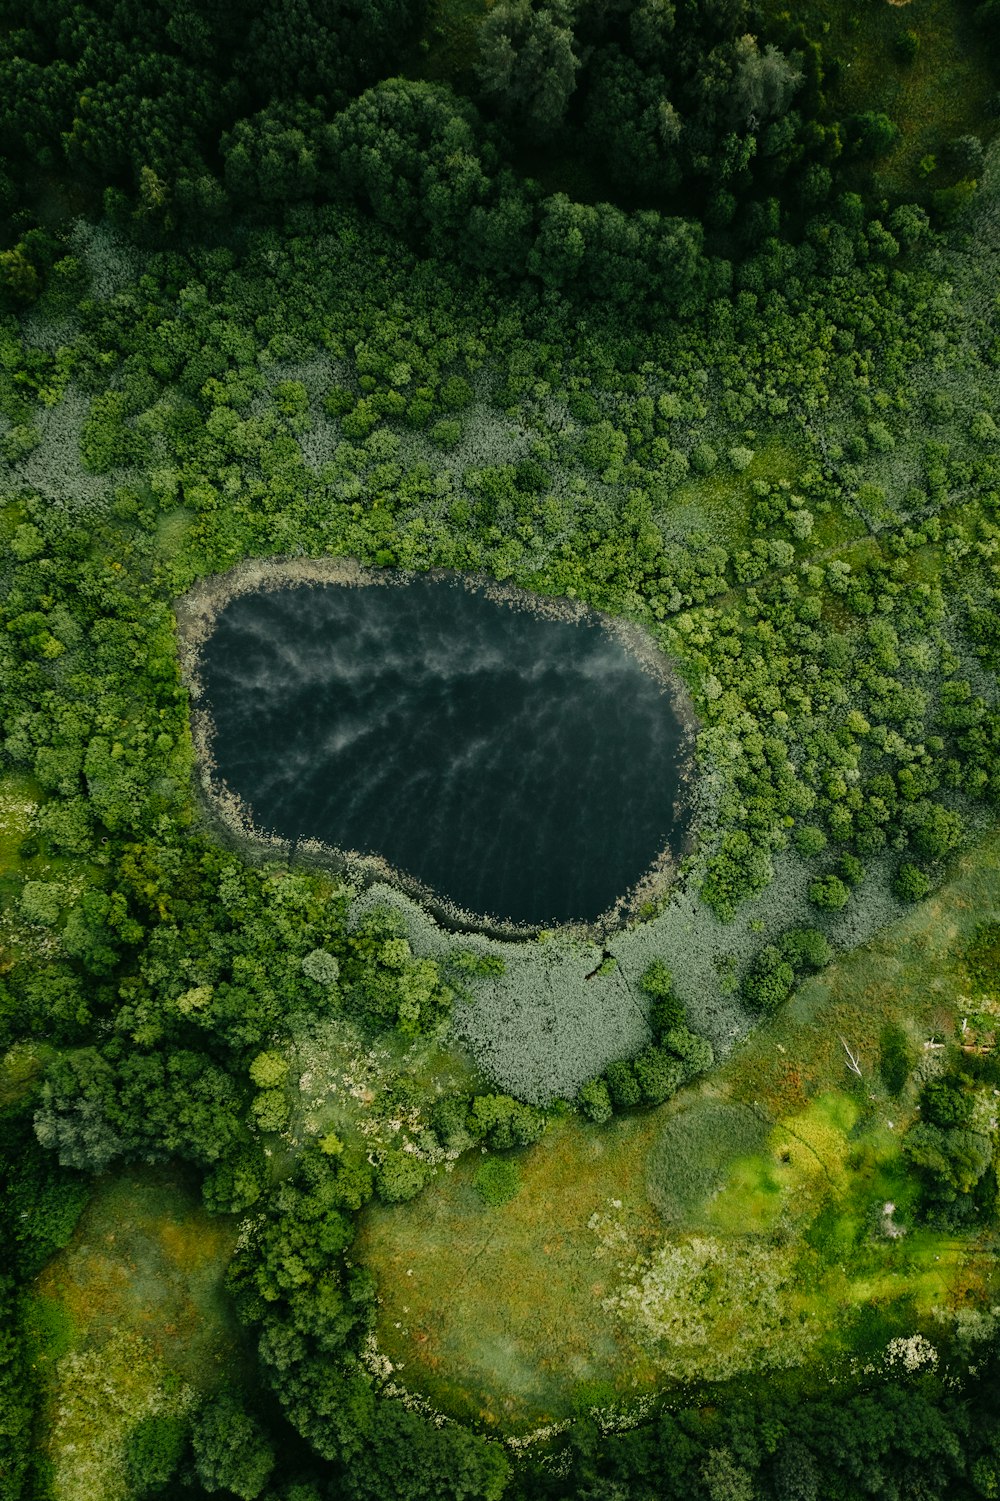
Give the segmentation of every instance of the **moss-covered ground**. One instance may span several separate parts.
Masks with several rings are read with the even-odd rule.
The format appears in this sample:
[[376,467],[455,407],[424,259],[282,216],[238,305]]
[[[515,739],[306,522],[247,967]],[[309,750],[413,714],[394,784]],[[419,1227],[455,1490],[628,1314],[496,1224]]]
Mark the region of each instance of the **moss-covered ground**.
[[238,1235],[235,1220],[207,1215],[191,1185],[175,1169],[134,1169],[101,1181],[68,1247],[51,1261],[35,1284],[27,1311],[34,1367],[40,1373],[47,1396],[44,1408],[44,1444],[56,1501],[111,1501],[128,1494],[123,1456],[129,1432],[151,1413],[184,1412],[199,1391],[239,1380],[246,1359],[238,1327],[224,1291],[223,1278]]
[[[1000,915],[1000,835],[994,834],[956,863],[947,882],[912,913],[802,987],[778,1018],[755,1034],[721,1071],[661,1109],[592,1127],[571,1116],[555,1120],[543,1141],[520,1158],[520,1189],[509,1201],[492,1208],[475,1185],[476,1153],[406,1207],[368,1209],[356,1253],[374,1270],[382,1297],[377,1338],[399,1381],[443,1408],[499,1427],[521,1429],[565,1417],[581,1407],[624,1403],[671,1379],[689,1383],[799,1365],[844,1381],[893,1359],[891,1341],[948,1328],[961,1311],[988,1303],[994,1277],[987,1241],[918,1227],[912,1215],[917,1188],[899,1145],[914,1115],[916,1084],[960,1025],[968,980],[963,956],[977,926]],[[900,1023],[910,1038],[915,1071],[902,1097],[890,1097],[878,1074],[879,1038],[887,1022]],[[849,1067],[847,1047],[858,1061],[860,1077]]]

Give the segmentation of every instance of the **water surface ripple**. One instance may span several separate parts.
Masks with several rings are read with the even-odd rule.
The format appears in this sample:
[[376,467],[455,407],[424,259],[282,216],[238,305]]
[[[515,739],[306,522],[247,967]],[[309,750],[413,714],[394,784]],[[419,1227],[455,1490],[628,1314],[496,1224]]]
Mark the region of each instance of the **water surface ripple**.
[[254,826],[290,841],[318,840],[337,849],[378,856],[455,908],[531,926],[596,919],[614,905],[684,833],[676,804],[685,733],[671,694],[593,615],[576,622],[551,618],[450,578],[420,576],[387,586],[316,585],[240,595],[222,609],[201,652],[200,680],[211,713],[216,774],[241,800]]

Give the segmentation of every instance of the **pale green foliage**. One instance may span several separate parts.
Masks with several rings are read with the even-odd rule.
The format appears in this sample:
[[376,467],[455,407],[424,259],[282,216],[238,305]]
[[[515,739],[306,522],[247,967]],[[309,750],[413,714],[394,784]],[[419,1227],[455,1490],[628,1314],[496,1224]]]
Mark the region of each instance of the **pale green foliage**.
[[65,891],[60,883],[44,881],[27,881],[24,886],[21,896],[21,909],[28,921],[49,927],[55,927],[58,923],[65,897]]
[[821,1333],[813,1322],[799,1323],[796,1317],[796,1291],[801,1275],[791,1251],[756,1240],[728,1241],[697,1235],[684,1242],[666,1244],[648,1260],[633,1269],[634,1280],[609,1302],[632,1334],[673,1375],[713,1380],[724,1379],[745,1370],[793,1367],[804,1361]]
[[250,1065],[249,1071],[251,1079],[258,1088],[266,1090],[278,1088],[284,1083],[289,1071],[288,1061],[279,1052],[267,1051],[257,1055]]
[[253,1099],[252,1109],[261,1130],[271,1132],[282,1131],[289,1122],[289,1107],[283,1091],[279,1089],[265,1089]]
[[301,960],[301,968],[306,977],[325,988],[331,988],[336,984],[339,976],[339,964],[336,957],[321,949],[314,949]]
[[159,1414],[180,1414],[191,1408],[195,1395],[189,1387],[169,1388],[165,1371],[146,1342],[134,1332],[119,1333],[100,1348],[66,1354],[57,1364],[54,1404],[48,1446],[54,1469],[54,1491],[59,1501],[128,1501],[132,1493],[126,1466],[126,1444],[129,1434],[145,1418]]

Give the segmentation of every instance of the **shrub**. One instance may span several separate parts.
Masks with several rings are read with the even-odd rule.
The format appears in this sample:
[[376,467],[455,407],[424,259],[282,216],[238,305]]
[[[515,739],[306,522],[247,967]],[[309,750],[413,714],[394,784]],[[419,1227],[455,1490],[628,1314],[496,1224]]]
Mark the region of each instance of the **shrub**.
[[833,955],[833,951],[827,939],[818,929],[812,928],[791,929],[782,936],[779,942],[779,948],[782,955],[793,967],[796,972],[821,970],[829,963]]
[[706,442],[696,445],[690,455],[690,465],[696,474],[706,476],[714,471],[718,464],[718,456],[716,450]]
[[894,45],[894,51],[899,61],[906,65],[912,64],[916,59],[920,45],[920,39],[918,33],[912,29],[906,31],[896,38]]
[[505,1150],[513,1147],[530,1145],[539,1139],[545,1130],[546,1118],[541,1111],[505,1095],[492,1094],[473,1098],[469,1124],[473,1135],[481,1140],[485,1138],[493,1149]]
[[683,1066],[684,1082],[708,1070],[714,1062],[714,1051],[710,1042],[684,1026],[680,1026],[667,1031],[661,1038],[662,1046],[670,1052]]
[[453,418],[441,419],[431,428],[429,436],[432,442],[437,446],[443,449],[455,449],[461,441],[462,435],[462,427],[460,421]]
[[666,1048],[650,1045],[637,1056],[633,1063],[634,1075],[644,1104],[660,1104],[673,1096],[684,1081],[686,1072],[679,1060]]
[[807,858],[817,855],[825,849],[827,844],[827,837],[823,830],[814,825],[800,825],[795,830],[792,837],[795,848],[803,856]]
[[922,1090],[920,1100],[923,1119],[943,1129],[965,1126],[972,1116],[973,1102],[971,1095],[962,1089],[962,1081],[953,1076],[931,1080]]
[[831,874],[811,882],[809,889],[809,899],[814,905],[822,910],[839,910],[846,906],[850,896],[850,890],[837,875]]
[[474,1178],[474,1186],[484,1201],[492,1207],[500,1207],[516,1197],[521,1185],[520,1170],[516,1159],[512,1157],[489,1155],[477,1168]]
[[608,1087],[604,1079],[599,1077],[587,1081],[581,1086],[578,1097],[580,1107],[586,1117],[593,1122],[600,1124],[607,1122],[613,1116],[613,1109]]
[[431,1170],[427,1163],[411,1154],[393,1150],[386,1153],[383,1160],[376,1169],[375,1183],[378,1194],[385,1202],[392,1203],[404,1202],[416,1196],[427,1183]]
[[792,966],[775,946],[767,945],[754,961],[743,981],[742,994],[745,1001],[752,1010],[765,1014],[773,1013],[785,1002],[794,987],[795,975]]
[[903,862],[897,871],[893,881],[893,892],[904,901],[915,902],[922,900],[929,892],[931,885],[930,877],[917,866],[909,862]]
[[616,1110],[632,1109],[641,1102],[642,1092],[632,1064],[625,1059],[611,1063],[608,1067],[605,1076],[609,1093]]
[[188,1425],[184,1417],[159,1415],[146,1416],[132,1431],[126,1443],[125,1461],[130,1481],[137,1495],[142,1496],[161,1490],[173,1477],[183,1456],[187,1441]]
[[447,1150],[463,1149],[469,1145],[472,1139],[469,1129],[469,1099],[464,1095],[446,1095],[435,1102],[431,1112],[431,1125],[442,1146]]

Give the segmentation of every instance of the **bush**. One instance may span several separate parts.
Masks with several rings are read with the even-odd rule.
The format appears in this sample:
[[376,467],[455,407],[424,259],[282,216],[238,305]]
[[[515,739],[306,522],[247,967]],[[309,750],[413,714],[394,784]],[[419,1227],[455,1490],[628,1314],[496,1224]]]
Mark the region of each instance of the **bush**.
[[827,846],[827,837],[823,830],[814,825],[800,825],[795,830],[792,837],[793,843],[797,851],[804,857],[808,858],[820,854]]
[[714,471],[718,464],[718,456],[716,451],[709,443],[700,443],[692,450],[689,461],[692,469],[699,475],[706,476]]
[[791,964],[784,958],[777,947],[770,945],[765,947],[753,962],[742,984],[742,995],[747,1005],[757,1013],[770,1014],[777,1010],[787,999],[794,987],[795,975]]
[[916,59],[920,45],[920,39],[918,33],[912,30],[908,30],[896,38],[894,45],[894,51],[899,61],[906,65],[912,64]]
[[145,1496],[163,1489],[173,1477],[183,1456],[187,1444],[188,1424],[184,1418],[176,1416],[155,1415],[143,1419],[129,1435],[126,1446],[125,1460],[129,1478],[137,1496]]
[[505,1095],[492,1094],[473,1098],[468,1127],[478,1140],[486,1139],[491,1148],[500,1150],[530,1145],[539,1139],[545,1130],[546,1118],[541,1111]]
[[424,1187],[430,1176],[430,1168],[425,1162],[411,1154],[406,1154],[401,1151],[388,1151],[376,1170],[375,1183],[379,1197],[389,1203],[404,1202],[416,1196]]
[[710,1069],[714,1061],[714,1051],[710,1042],[684,1026],[680,1026],[667,1031],[661,1038],[662,1046],[670,1052],[683,1066],[684,1082]]
[[903,862],[897,871],[893,881],[893,892],[904,901],[915,902],[922,900],[928,893],[931,887],[930,877],[917,866],[909,862]]
[[911,1046],[906,1032],[897,1024],[887,1024],[883,1029],[880,1037],[879,1070],[883,1083],[890,1094],[897,1096],[901,1093],[908,1079],[913,1063]]
[[813,881],[809,888],[809,899],[814,905],[822,910],[840,910],[846,905],[850,897],[850,890],[838,876],[831,874]]
[[578,1097],[580,1107],[586,1117],[594,1123],[603,1124],[613,1116],[613,1108],[607,1084],[603,1079],[598,1077],[587,1081],[581,1086]]
[[833,951],[827,939],[818,929],[811,928],[791,929],[781,937],[778,947],[782,955],[797,973],[803,972],[815,972],[825,967],[833,957]]
[[634,1060],[634,1076],[644,1103],[654,1105],[662,1103],[674,1095],[685,1079],[685,1070],[679,1060],[666,1048],[649,1045]]
[[926,1121],[945,1130],[966,1125],[972,1117],[973,1103],[972,1096],[963,1089],[961,1079],[951,1076],[930,1081],[923,1089],[920,1099],[922,1117]]
[[605,1076],[610,1097],[616,1110],[623,1110],[633,1108],[641,1104],[642,1092],[632,1064],[624,1059],[608,1065]]
[[430,439],[437,446],[443,449],[455,449],[461,441],[462,435],[461,422],[453,418],[448,418],[437,421],[430,431]]
[[484,1201],[492,1207],[500,1207],[514,1198],[520,1190],[521,1182],[519,1165],[514,1157],[490,1155],[477,1167],[474,1177],[474,1186]]

